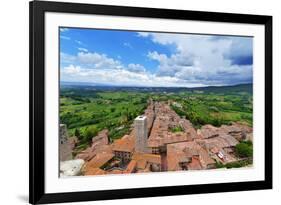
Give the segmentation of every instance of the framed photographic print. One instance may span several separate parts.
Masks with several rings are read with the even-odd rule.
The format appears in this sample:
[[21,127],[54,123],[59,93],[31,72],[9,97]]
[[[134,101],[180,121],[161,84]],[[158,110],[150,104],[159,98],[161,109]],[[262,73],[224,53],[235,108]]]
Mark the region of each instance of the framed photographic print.
[[236,191],[266,189],[272,188],[272,17],[268,16],[145,8],[68,3],[32,1],[30,5],[30,204],[98,200]]

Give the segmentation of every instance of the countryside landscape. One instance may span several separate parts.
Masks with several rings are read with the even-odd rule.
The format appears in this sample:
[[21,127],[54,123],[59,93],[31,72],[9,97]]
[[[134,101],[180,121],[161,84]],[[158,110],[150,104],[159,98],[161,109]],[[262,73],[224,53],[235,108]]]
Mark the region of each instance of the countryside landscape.
[[[145,65],[120,63],[124,57],[109,58],[108,54],[90,53],[89,48],[80,48],[75,57],[70,47],[73,36],[67,38],[66,33],[73,34],[87,32],[87,35],[99,37],[98,31],[87,31],[75,30],[71,32],[64,28],[61,32],[61,47],[66,50],[61,53],[60,110],[59,114],[60,120],[60,177],[87,175],[123,174],[175,171],[184,171],[239,168],[251,167],[253,162],[253,91],[251,67],[252,62],[245,46],[245,39],[238,40],[234,37],[217,39],[207,36],[200,37],[200,41],[205,42],[213,56],[219,58],[210,60],[210,64],[206,65],[206,71],[202,74],[205,64],[198,65],[198,59],[204,60],[208,52],[199,58],[194,55],[203,52],[195,50],[189,55],[189,49],[181,48],[190,40],[171,36],[171,43],[163,42],[163,35],[142,34],[133,34],[134,38],[149,40],[149,35],[152,40],[150,47],[157,41],[156,51],[148,51],[146,58],[159,63],[149,62]],[[143,45],[134,44],[131,42],[123,43],[124,51],[118,51],[120,55],[124,52],[129,55],[136,45],[143,49]],[[223,45],[221,52],[218,43],[226,44],[233,41],[234,48],[229,44],[229,50],[243,53],[240,55],[230,55]],[[217,70],[207,69],[212,64],[221,68]],[[86,47],[88,44],[76,40],[77,45]],[[139,54],[135,56],[129,56],[130,60],[138,60]],[[116,36],[115,31],[111,31],[111,36]],[[216,61],[222,61],[223,65],[219,65]],[[174,69],[173,73],[169,73],[169,69]],[[146,67],[155,67],[150,70]],[[101,48],[106,47],[105,42]],[[200,67],[200,73],[196,66]],[[215,46],[217,50],[211,49]],[[166,54],[157,53],[161,51]]]

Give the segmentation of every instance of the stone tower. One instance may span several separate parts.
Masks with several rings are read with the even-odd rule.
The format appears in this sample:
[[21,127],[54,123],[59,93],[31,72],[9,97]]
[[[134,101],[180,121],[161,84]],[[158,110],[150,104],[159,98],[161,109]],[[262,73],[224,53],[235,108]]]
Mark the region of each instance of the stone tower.
[[66,143],[68,138],[68,134],[66,124],[60,124],[59,131],[60,144],[62,144]]
[[68,140],[68,135],[67,128],[65,124],[60,124],[59,131],[59,144],[60,142],[59,147],[59,155],[60,161],[72,160],[72,150],[71,145]]
[[141,153],[146,153],[147,151],[147,141],[148,135],[147,124],[147,120],[146,116],[139,116],[135,119],[134,123],[136,135],[135,144],[135,151]]

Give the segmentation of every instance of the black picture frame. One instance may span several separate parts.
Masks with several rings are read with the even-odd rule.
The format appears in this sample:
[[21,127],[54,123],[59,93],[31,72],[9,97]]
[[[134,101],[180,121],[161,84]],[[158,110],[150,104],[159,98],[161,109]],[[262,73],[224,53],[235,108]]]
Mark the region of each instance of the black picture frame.
[[[34,204],[83,201],[114,199],[176,195],[223,192],[251,190],[272,189],[272,16],[239,14],[192,11],[163,9],[97,5],[89,4],[67,3],[58,2],[32,1],[29,6],[30,18],[30,29],[29,33],[30,51],[30,71],[29,75],[30,79],[30,107],[29,120],[30,124],[29,165],[29,203]],[[45,150],[44,143],[45,119],[45,103],[44,48],[44,26],[45,12],[79,13],[80,14],[94,14],[118,16],[144,17],[168,19],[197,20],[201,21],[252,24],[257,24],[264,25],[265,29],[265,74],[264,78],[265,82],[265,147],[265,181],[259,181],[239,182],[231,183],[206,184],[175,186],[147,188],[125,189],[118,190],[96,191],[61,193],[45,193],[45,173],[44,156]]]

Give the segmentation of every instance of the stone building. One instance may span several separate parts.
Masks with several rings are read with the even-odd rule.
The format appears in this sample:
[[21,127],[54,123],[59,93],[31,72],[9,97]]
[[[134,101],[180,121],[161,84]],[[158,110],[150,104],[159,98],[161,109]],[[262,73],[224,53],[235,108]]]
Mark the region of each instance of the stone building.
[[60,161],[72,160],[72,155],[73,145],[68,139],[68,135],[67,128],[65,124],[60,124],[59,131],[59,155]]
[[68,138],[68,134],[66,124],[60,124],[59,130],[59,134],[60,144],[62,144],[66,143]]
[[152,154],[138,153],[134,153],[132,157],[133,160],[136,161],[136,171],[139,172],[157,172],[161,171],[161,156],[159,155]]
[[207,150],[201,146],[195,141],[188,141],[190,142],[185,142],[170,144],[167,147],[167,157],[168,171],[185,170],[211,169],[216,167],[215,166],[215,161],[209,155]]
[[[155,111],[155,118],[148,140],[147,145],[152,154],[158,154],[167,152],[167,145],[180,142],[192,141],[198,137],[196,131],[193,127],[191,123],[186,119],[181,119],[166,103],[155,103],[154,109]],[[174,133],[171,129],[176,127],[181,127],[182,130]]]
[[126,163],[130,161],[133,153],[134,151],[135,145],[135,141],[133,137],[129,135],[126,135],[121,138],[122,139],[115,140],[113,144],[112,145],[112,149],[115,156],[116,157],[120,159],[123,163]]
[[145,153],[148,151],[147,148],[148,129],[147,126],[147,117],[145,116],[139,116],[135,119],[134,123],[135,129],[135,151],[139,153]]
[[75,158],[80,159],[87,161],[91,160],[97,153],[112,153],[112,151],[111,146],[107,143],[109,143],[108,138],[108,131],[109,130],[105,129],[101,131],[100,131],[96,137],[95,135],[92,139],[92,145],[86,149],[77,154]]
[[95,171],[99,170],[103,170],[104,166],[105,166],[113,160],[114,155],[111,153],[99,153],[88,162],[86,164],[83,171],[85,175],[92,175]]

